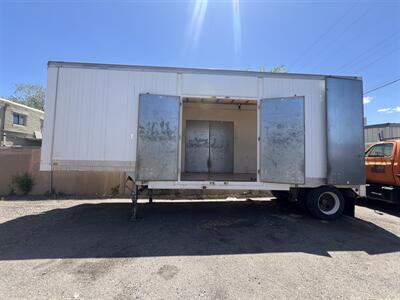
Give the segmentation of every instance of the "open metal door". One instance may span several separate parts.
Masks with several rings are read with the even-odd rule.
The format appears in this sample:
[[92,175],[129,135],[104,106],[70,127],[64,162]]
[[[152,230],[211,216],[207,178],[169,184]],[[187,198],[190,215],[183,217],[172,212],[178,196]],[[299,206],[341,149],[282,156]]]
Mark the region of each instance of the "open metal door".
[[137,139],[136,179],[144,181],[155,180],[159,181],[164,180],[178,180],[178,174],[179,136],[180,110],[180,98],[177,96],[170,96],[146,94],[140,94],[139,99],[138,130]]
[[278,183],[304,184],[305,180],[305,137],[304,114],[304,97],[292,97],[288,98],[283,98],[261,99],[259,111],[260,137],[260,152],[259,175],[260,181]]
[[363,89],[361,80],[337,78],[326,78],[326,104],[327,126],[327,183],[336,185],[361,184],[365,184],[364,149],[363,99]]

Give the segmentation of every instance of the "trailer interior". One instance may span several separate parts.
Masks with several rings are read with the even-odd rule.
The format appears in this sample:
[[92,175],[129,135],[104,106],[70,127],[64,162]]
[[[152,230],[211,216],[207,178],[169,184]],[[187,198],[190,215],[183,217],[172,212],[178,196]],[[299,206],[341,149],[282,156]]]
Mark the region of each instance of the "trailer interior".
[[257,101],[246,99],[232,99],[228,97],[221,98],[217,97],[202,98],[198,97],[182,97],[182,116],[181,163],[181,181],[200,181],[204,180],[219,181],[257,181]]

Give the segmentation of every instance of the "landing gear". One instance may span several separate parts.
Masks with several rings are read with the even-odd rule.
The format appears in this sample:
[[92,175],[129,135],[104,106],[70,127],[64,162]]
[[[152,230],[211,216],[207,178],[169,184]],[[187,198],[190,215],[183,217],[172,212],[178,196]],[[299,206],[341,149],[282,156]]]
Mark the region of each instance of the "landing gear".
[[137,219],[137,204],[139,196],[139,187],[136,185],[135,185],[132,191],[131,198],[132,202],[132,206],[131,213],[130,221],[136,221]]
[[[131,210],[131,214],[130,221],[137,221],[138,201],[140,193],[141,192],[147,189],[147,187],[146,186],[142,186],[140,187],[134,183],[133,188],[132,190],[131,188],[131,199],[132,203]],[[149,201],[150,204],[153,203],[153,191],[150,189],[148,189],[148,193]]]

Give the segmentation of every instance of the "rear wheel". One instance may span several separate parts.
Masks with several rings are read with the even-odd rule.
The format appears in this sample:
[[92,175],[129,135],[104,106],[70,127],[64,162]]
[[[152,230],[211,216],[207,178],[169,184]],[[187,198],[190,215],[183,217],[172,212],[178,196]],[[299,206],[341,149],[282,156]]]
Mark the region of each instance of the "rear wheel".
[[307,197],[307,207],[311,214],[316,217],[320,219],[327,220],[332,220],[336,219],[342,215],[344,208],[345,201],[343,196],[339,190],[333,187],[322,187],[311,190],[308,194]]
[[276,198],[279,200],[288,200],[290,195],[289,192],[290,191],[271,191],[271,194]]

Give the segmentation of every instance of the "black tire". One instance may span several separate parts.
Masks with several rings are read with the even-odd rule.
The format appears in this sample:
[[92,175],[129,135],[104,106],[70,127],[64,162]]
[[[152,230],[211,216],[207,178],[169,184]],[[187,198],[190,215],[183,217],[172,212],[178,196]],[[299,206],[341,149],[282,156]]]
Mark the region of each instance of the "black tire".
[[310,190],[307,196],[306,200],[306,204],[309,211],[313,216],[319,219],[326,220],[333,220],[338,218],[342,215],[344,208],[345,204],[345,200],[343,196],[339,190],[333,187],[321,187],[314,189]]
[[290,191],[279,191],[273,190],[275,191],[271,191],[271,194],[276,198],[279,200],[288,200],[290,195],[289,192]]

